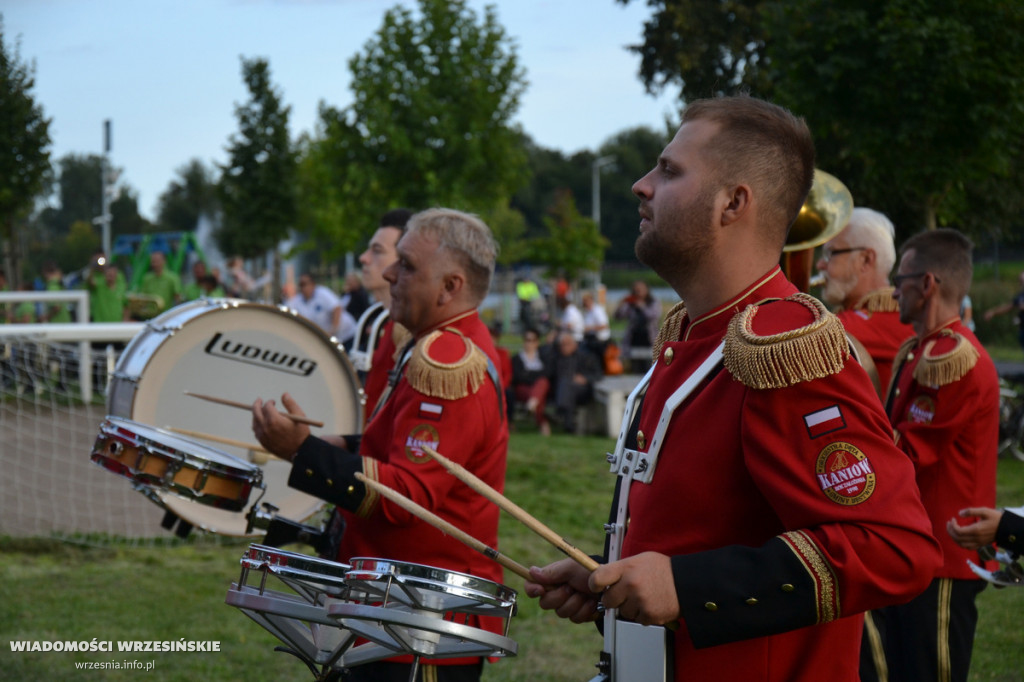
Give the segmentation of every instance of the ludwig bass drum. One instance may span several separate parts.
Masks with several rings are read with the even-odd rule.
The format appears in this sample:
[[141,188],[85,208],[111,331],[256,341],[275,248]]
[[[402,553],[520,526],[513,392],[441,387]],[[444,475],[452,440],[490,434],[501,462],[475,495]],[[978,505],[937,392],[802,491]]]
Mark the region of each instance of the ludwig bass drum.
[[[218,438],[217,447],[245,461],[260,461],[267,493],[253,504],[267,503],[276,508],[279,516],[300,522],[322,508],[323,501],[287,487],[290,463],[256,451],[257,443],[251,429],[251,414],[245,410],[209,402],[186,394],[193,393],[249,404],[258,398],[279,400],[282,393],[289,392],[310,417],[325,423],[318,435],[360,433],[362,426],[363,395],[355,372],[343,348],[316,325],[287,308],[232,299],[201,299],[176,306],[148,322],[145,329],[134,337],[119,358],[108,389],[107,414],[201,438],[202,433]],[[214,508],[173,494],[159,493],[160,503],[182,519],[206,531],[235,536],[253,535],[245,514]],[[223,443],[232,442],[254,445],[252,449]]]

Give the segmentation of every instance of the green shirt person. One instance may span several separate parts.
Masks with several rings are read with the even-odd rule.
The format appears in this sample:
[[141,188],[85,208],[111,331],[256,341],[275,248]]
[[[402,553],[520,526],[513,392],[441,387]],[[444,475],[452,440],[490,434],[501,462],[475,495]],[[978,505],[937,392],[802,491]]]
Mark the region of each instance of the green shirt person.
[[[60,292],[65,290],[62,282],[63,274],[58,266],[55,263],[51,262],[45,265],[43,269],[43,274],[45,281],[45,287],[46,291],[56,291]],[[56,302],[51,305],[47,306],[46,315],[46,320],[53,323],[68,323],[72,322],[72,318],[66,302]]]
[[88,284],[91,318],[93,322],[120,322],[126,320],[127,290],[126,279],[117,267],[111,264],[100,270],[95,270],[89,274]]
[[181,302],[182,294],[182,285],[178,275],[165,269],[166,259],[162,252],[154,251],[150,256],[150,271],[144,275],[140,285],[140,293],[158,298],[156,309],[156,315]]

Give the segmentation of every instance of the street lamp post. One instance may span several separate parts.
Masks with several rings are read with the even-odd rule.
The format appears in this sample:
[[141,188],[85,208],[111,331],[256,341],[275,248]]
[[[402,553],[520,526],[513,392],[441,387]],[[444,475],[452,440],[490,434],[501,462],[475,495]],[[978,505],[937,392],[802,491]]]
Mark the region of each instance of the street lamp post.
[[[601,212],[600,197],[600,187],[601,169],[612,164],[617,158],[613,155],[607,155],[595,159],[592,163],[592,218],[599,233],[600,233],[601,223],[600,216]],[[600,270],[594,272],[593,285],[595,296],[597,296],[600,285]]]

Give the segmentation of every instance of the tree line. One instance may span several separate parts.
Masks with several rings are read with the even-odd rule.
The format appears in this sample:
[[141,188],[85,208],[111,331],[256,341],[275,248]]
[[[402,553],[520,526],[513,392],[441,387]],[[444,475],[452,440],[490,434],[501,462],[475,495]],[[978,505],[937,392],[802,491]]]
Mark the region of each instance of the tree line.
[[[193,230],[203,214],[213,219],[222,252],[261,258],[290,236],[296,248],[332,260],[358,248],[388,208],[445,205],[476,212],[491,225],[503,246],[501,264],[532,263],[571,277],[609,261],[631,263],[638,219],[631,184],[648,170],[673,131],[672,120],[659,130],[642,127],[619,132],[594,149],[569,155],[537,145],[513,120],[528,82],[513,41],[500,24],[494,6],[475,14],[463,0],[419,0],[416,10],[399,5],[385,13],[380,28],[350,60],[352,103],[344,108],[321,102],[315,129],[291,137],[289,111],[265,58],[241,58],[241,73],[250,97],[234,108],[239,127],[227,142],[228,160],[219,165],[192,158],[161,193],[155,222],[140,217],[135,191],[121,182],[111,203],[112,235]],[[832,0],[648,0],[651,14],[638,45],[639,77],[650,91],[678,87],[680,103],[699,97],[746,92],[784,104],[808,120],[818,147],[818,166],[843,180],[859,205],[873,206],[894,218],[900,239],[927,226],[953,225],[980,239],[1020,240],[1017,222],[1024,200],[1018,187],[1024,139],[1024,3],[1005,0],[866,0],[857,4]],[[0,212],[5,268],[20,258],[32,271],[45,259],[55,259],[66,269],[78,268],[100,243],[93,220],[101,212],[102,157],[75,154],[50,162],[48,120],[32,96],[34,73],[5,42],[0,23],[0,115],[7,124],[0,132]],[[591,182],[600,173],[600,232],[592,219]],[[612,161],[595,170],[598,159]]]

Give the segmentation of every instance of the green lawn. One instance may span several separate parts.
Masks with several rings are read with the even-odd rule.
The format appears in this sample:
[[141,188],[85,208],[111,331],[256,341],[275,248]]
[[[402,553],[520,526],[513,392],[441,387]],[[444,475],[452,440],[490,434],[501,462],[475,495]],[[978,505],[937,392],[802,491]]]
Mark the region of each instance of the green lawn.
[[[307,669],[296,659],[273,650],[278,640],[223,601],[229,584],[238,577],[238,560],[247,543],[206,542],[135,548],[108,541],[104,546],[80,546],[48,540],[4,538],[0,540],[0,680],[135,680],[140,678],[166,681],[229,680],[266,681],[309,679]],[[557,435],[543,440],[524,425],[511,439],[507,495],[586,552],[599,552],[603,541],[602,528],[613,483],[603,455],[614,444],[608,439]],[[575,626],[538,609],[534,601],[521,596],[518,615],[513,619],[510,635],[519,645],[519,655],[488,667],[485,678],[488,682],[580,682],[591,678],[601,642],[593,626]],[[980,598],[980,618],[971,680],[1024,680],[1024,648],[1020,643],[1020,614],[1024,612],[1024,590],[986,590]],[[10,640],[77,641],[136,640],[219,640],[219,653],[12,653]],[[501,550],[524,565],[543,564],[559,558],[559,553],[508,517],[502,517]],[[1000,464],[999,497],[1003,504],[1024,503],[1024,463],[1004,459]],[[153,662],[154,671],[77,671],[74,663],[125,661]],[[521,589],[522,581],[512,574],[506,579],[510,588]]]

